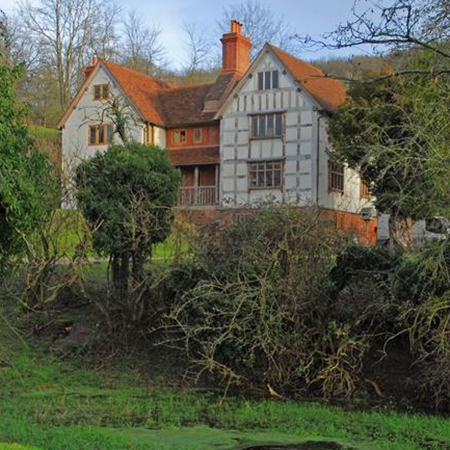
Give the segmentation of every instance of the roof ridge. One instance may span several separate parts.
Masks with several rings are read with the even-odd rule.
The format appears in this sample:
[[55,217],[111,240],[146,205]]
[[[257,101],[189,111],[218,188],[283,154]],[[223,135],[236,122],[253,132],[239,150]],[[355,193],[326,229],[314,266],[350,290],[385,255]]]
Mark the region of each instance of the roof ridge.
[[191,85],[170,85],[170,87],[166,88],[161,88],[161,91],[172,90],[177,90],[193,88],[193,89],[197,88],[206,87],[210,87],[214,86],[215,82],[211,83],[207,83]]
[[122,69],[120,70],[125,70],[139,76],[144,77],[156,83],[166,85],[167,87],[161,87],[158,89],[167,89],[173,87],[177,87],[170,83],[157,77],[154,77],[147,74],[131,68],[127,66],[120,64],[117,63],[113,61],[104,59],[99,59],[99,62],[101,62],[107,66],[110,65],[117,66],[115,67]]

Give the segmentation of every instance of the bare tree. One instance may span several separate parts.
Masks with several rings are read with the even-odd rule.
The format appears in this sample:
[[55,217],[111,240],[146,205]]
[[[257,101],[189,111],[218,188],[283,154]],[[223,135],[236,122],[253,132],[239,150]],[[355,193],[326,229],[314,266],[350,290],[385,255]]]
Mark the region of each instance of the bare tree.
[[369,48],[375,53],[385,56],[395,52],[403,57],[405,62],[399,65],[399,71],[402,75],[423,73],[430,74],[429,67],[425,71],[406,69],[411,56],[415,56],[418,50],[427,50],[436,56],[433,62],[434,75],[449,72],[448,62],[450,58],[450,48],[449,44],[450,32],[450,0],[380,0],[374,1],[369,4],[362,0],[356,0],[351,10],[352,18],[331,32],[324,33],[319,39],[309,36],[296,35],[296,39],[304,46],[311,48],[344,49],[359,47]]
[[191,22],[183,22],[183,29],[186,36],[185,43],[185,47],[188,53],[188,57],[185,65],[185,69],[188,75],[202,69],[208,68],[211,62],[211,52],[212,42],[206,35],[206,31],[204,28],[200,28],[198,22],[193,21]]
[[81,72],[85,60],[82,55],[85,55],[93,36],[99,28],[99,24],[104,24],[103,16],[106,6],[110,4],[108,0],[40,0],[36,3],[32,3],[28,0],[24,0],[19,3],[18,14],[22,23],[23,39],[27,39],[33,43],[39,54],[39,65],[45,65],[54,68],[57,80],[60,107],[65,107],[70,100],[77,84],[77,74]]
[[7,18],[4,12],[0,9],[0,62],[8,62],[10,49],[10,34],[7,21]]
[[15,15],[7,15],[0,10],[0,56],[6,63],[14,65],[21,64],[28,70],[32,67],[34,62],[36,59],[37,51],[33,48],[33,44],[28,37],[28,39],[21,39],[21,35],[20,24]]
[[267,41],[289,52],[296,53],[297,49],[297,41],[292,37],[296,34],[287,27],[286,23],[283,17],[279,15],[269,6],[265,6],[255,0],[246,0],[245,2],[235,5],[231,5],[224,9],[221,20],[217,22],[218,27],[221,32],[225,33],[229,31],[229,25],[230,21],[235,19],[244,24],[244,32],[251,40],[253,44],[252,51],[252,58],[256,55]]
[[121,6],[113,2],[107,2],[103,4],[102,14],[102,18],[93,30],[88,47],[88,51],[85,57],[89,60],[93,54],[97,55],[100,59],[116,59],[119,55],[119,51],[117,48],[117,43],[120,39],[118,27],[122,10]]
[[156,71],[157,67],[162,61],[165,54],[165,50],[163,46],[160,42],[161,33],[161,29],[155,25],[147,26],[139,16],[136,11],[131,11],[123,22],[123,35],[121,59],[124,64],[134,69],[145,73],[151,75]]

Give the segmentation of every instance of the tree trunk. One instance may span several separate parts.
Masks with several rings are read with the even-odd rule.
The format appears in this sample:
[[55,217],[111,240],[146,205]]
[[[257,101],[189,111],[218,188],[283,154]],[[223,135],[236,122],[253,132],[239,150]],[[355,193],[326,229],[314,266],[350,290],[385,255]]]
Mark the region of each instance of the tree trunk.
[[389,247],[391,252],[394,252],[396,247],[399,246],[404,249],[408,248],[412,244],[411,224],[409,219],[402,217],[397,216],[399,215],[390,214],[389,219]]

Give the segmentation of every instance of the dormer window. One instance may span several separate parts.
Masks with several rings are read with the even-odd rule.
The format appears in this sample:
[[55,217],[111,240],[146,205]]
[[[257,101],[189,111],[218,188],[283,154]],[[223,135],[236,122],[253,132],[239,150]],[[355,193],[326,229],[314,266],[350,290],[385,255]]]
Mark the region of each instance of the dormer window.
[[279,87],[279,72],[280,71],[276,70],[274,71],[270,71],[258,72],[258,90],[263,90],[278,89]]
[[93,92],[93,96],[94,100],[98,101],[103,100],[107,100],[109,97],[109,85],[107,84],[103,84],[101,85],[94,85]]

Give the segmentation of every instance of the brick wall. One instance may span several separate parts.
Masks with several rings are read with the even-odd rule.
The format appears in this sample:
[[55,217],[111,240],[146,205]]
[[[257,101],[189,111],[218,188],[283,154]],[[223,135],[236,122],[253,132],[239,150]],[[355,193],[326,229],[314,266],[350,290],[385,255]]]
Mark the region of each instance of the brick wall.
[[[375,245],[377,240],[377,220],[373,219],[368,222],[364,221],[360,215],[352,213],[322,209],[321,212],[322,217],[333,221],[336,225],[336,229],[341,232],[349,234],[357,239],[360,244],[366,244]],[[256,210],[252,209],[235,209],[209,208],[203,208],[193,209],[178,209],[177,213],[182,219],[192,223],[200,227],[212,222],[216,222],[222,224],[231,223],[235,214],[251,214]]]

